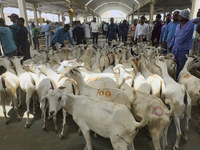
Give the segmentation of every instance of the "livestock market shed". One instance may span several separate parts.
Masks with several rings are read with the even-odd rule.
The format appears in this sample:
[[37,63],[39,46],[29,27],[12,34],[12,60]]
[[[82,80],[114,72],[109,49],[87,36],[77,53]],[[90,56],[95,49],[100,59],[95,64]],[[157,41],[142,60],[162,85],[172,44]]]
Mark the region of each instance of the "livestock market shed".
[[[100,41],[97,47],[92,45],[92,39],[88,40],[88,46],[83,45],[72,47],[68,46],[61,48],[58,46],[56,53],[53,49],[43,47],[38,51],[31,49],[31,55],[34,60],[28,60],[29,63],[21,65],[21,58],[17,57],[10,59],[0,55],[0,104],[6,108],[0,107],[0,150],[93,150],[134,150],[159,150],[163,149],[170,150],[200,150],[200,104],[192,106],[189,95],[184,86],[173,80],[174,85],[180,85],[181,92],[175,92],[175,94],[183,98],[179,102],[184,106],[176,110],[177,105],[170,100],[166,100],[162,99],[162,89],[160,89],[158,95],[153,95],[154,87],[143,78],[139,76],[137,64],[143,64],[146,68],[153,63],[147,60],[145,64],[143,60],[137,61],[145,55],[140,51],[141,49],[148,53],[146,44],[137,45],[135,50],[129,48],[131,41],[126,45],[112,41],[110,50],[106,44],[104,39],[100,36]],[[182,10],[187,9],[191,9],[191,19],[196,18],[197,11],[200,9],[200,0],[0,0],[0,14],[2,19],[6,20],[4,9],[8,7],[19,9],[19,16],[24,18],[26,27],[29,28],[30,18],[28,18],[27,10],[35,12],[32,19],[38,27],[43,25],[45,21],[41,14],[44,13],[57,15],[59,26],[63,27],[68,16],[71,28],[74,20],[78,20],[82,17],[84,23],[90,22],[95,16],[98,22],[102,22],[102,15],[109,10],[118,10],[126,14],[126,20],[133,23],[133,19],[139,19],[141,15],[148,16],[148,21],[151,28],[153,24],[154,15],[158,14],[163,14],[163,21],[167,12],[172,12],[176,9]],[[197,85],[194,84],[194,90],[199,88],[199,78],[198,73],[193,75],[188,73],[184,78],[188,78],[192,76],[198,76],[195,79]],[[191,61],[189,65],[200,64],[200,60],[198,56],[188,57]],[[151,75],[152,79],[159,79],[159,88],[164,84],[164,80],[160,76],[156,74]],[[174,112],[183,109],[182,114],[177,117],[183,119],[179,122],[174,119]],[[42,46],[45,41],[45,36],[41,28],[40,42]],[[145,83],[142,91],[135,88],[137,84]],[[172,59],[166,57],[166,61],[170,62],[170,66],[176,66]],[[103,72],[107,63],[113,60],[107,67],[107,72]],[[162,64],[164,58],[161,56],[157,61]],[[51,33],[53,35],[57,31],[53,29]],[[136,76],[141,80],[136,83]],[[144,74],[148,74],[149,72],[144,69]],[[144,93],[143,89],[146,89],[148,93]],[[180,126],[182,130],[182,135],[179,129]],[[141,52],[136,57],[138,51]],[[156,69],[159,65],[154,65]],[[177,88],[171,89],[169,90],[177,90]],[[132,57],[131,50],[134,52]],[[30,113],[27,111],[30,107]],[[189,131],[187,134],[188,128],[189,123]],[[55,25],[54,21],[51,25]]]

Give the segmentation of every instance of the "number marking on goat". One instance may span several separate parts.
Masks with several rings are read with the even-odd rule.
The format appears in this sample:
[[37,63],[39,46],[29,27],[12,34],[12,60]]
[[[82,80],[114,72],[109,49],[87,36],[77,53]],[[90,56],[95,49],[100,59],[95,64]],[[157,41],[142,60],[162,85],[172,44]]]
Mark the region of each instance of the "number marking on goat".
[[157,106],[153,108],[152,114],[153,114],[160,117],[161,116],[163,115],[163,109],[161,107]]
[[88,80],[85,82],[96,81],[98,80],[98,77],[95,77],[89,76]]
[[183,77],[187,79],[191,76],[188,74],[187,74]]
[[155,75],[151,75],[150,77],[154,78],[153,79],[158,77]]
[[[96,98],[99,94],[99,96],[103,96],[104,95],[104,91],[101,91],[99,88],[96,95]],[[105,94],[106,98],[110,97],[111,96],[111,92],[110,91],[106,91]]]

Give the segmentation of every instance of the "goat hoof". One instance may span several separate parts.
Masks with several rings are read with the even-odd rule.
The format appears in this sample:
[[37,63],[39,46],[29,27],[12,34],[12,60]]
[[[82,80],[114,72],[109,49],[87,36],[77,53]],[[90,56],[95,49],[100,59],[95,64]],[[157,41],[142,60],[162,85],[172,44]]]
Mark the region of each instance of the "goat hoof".
[[5,122],[6,125],[10,123],[9,122],[8,120],[6,121]]
[[22,120],[22,117],[19,117],[17,118],[19,122],[20,121]]
[[97,133],[95,133],[94,136],[94,138],[98,139],[97,138],[99,137]]
[[30,126],[30,124],[25,124],[25,128],[29,128]]
[[42,127],[43,130],[46,131],[46,127]]
[[188,141],[188,137],[184,135],[183,138],[183,139],[186,143]]
[[10,104],[10,106],[12,106],[13,108],[14,105],[12,101]]
[[178,150],[178,149],[175,145],[174,147],[173,145],[172,150]]
[[55,132],[58,133],[59,132],[59,128],[55,128]]
[[33,111],[33,115],[36,115],[36,111]]
[[61,134],[59,136],[60,139],[63,139],[64,136]]

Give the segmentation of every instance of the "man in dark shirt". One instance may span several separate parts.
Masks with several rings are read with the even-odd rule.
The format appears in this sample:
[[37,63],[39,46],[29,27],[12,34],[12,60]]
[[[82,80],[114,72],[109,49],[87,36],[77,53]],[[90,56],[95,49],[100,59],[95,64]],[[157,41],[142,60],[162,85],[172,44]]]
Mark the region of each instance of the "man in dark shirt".
[[75,27],[73,31],[73,37],[76,42],[77,40],[77,45],[82,44],[83,44],[84,36],[85,38],[85,33],[83,28],[79,26],[79,24],[76,20],[75,22]]
[[110,25],[108,27],[106,35],[106,43],[108,38],[108,41],[116,40],[117,42],[117,38],[116,34],[118,34],[119,40],[120,42],[120,36],[119,29],[117,24],[114,24],[114,18],[110,18]]
[[16,34],[17,34],[18,51],[18,55],[23,56],[24,56],[24,59],[23,60],[31,59],[30,54],[30,42],[28,40],[28,35],[29,33],[27,29],[24,25],[24,19],[22,18],[18,18],[17,23],[17,24],[20,28],[18,29]]
[[122,38],[122,42],[126,42],[127,40],[128,29],[128,25],[126,20],[124,20],[122,25],[121,23],[119,26],[119,28]]
[[155,23],[154,28],[152,32],[152,40],[151,38],[152,42],[152,46],[158,46],[159,45],[159,41],[162,25],[162,24],[160,20],[161,19],[161,15],[159,14],[157,14],[156,19],[156,25]]

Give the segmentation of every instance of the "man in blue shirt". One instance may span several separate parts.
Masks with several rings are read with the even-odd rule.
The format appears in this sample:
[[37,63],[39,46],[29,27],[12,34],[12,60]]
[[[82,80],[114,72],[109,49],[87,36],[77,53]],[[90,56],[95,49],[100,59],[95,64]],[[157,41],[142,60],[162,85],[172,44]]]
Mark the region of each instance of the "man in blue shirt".
[[119,25],[119,29],[121,34],[122,40],[122,42],[126,42],[127,40],[128,28],[127,21],[125,20],[122,22],[124,23]]
[[[163,37],[166,29],[168,25],[171,21],[171,15],[169,12],[166,16],[166,23],[162,26],[161,31],[160,37],[159,40],[160,45],[162,42]],[[165,43],[162,47],[165,49],[167,49],[167,45]]]
[[119,29],[117,24],[114,24],[114,18],[110,18],[110,24],[107,29],[106,37],[106,41],[107,43],[107,38],[110,43],[112,40],[116,40],[117,42],[117,38],[116,34],[118,34],[119,40],[120,42],[120,36]]
[[56,28],[53,26],[49,25],[49,21],[46,21],[46,25],[43,26],[44,30],[45,30],[46,42],[46,46],[49,46],[50,48],[51,44],[51,28]]
[[176,61],[177,65],[177,78],[180,72],[183,68],[187,59],[185,55],[188,54],[191,47],[192,38],[194,27],[194,23],[192,22],[199,22],[200,20],[200,18],[192,19],[194,20],[189,20],[190,18],[190,14],[189,10],[184,10],[179,13],[179,22],[182,22],[178,25],[177,26],[174,35],[169,47],[169,51],[173,53],[175,56]]
[[64,28],[59,28],[56,32],[52,39],[52,46],[53,48],[55,44],[58,43],[62,44],[62,46],[64,46],[63,41],[64,43],[64,40],[68,38],[72,46],[73,45],[74,47],[74,43],[72,39],[69,31],[70,27],[70,25],[69,24],[65,24]]
[[14,14],[12,14],[9,16],[8,16],[10,19],[12,23],[13,21],[13,25],[9,26],[8,26],[11,30],[13,35],[13,39],[14,39],[16,45],[18,45],[17,42],[17,38],[16,33],[19,28],[19,26],[17,24],[17,19],[20,17],[18,15],[13,13]]
[[165,31],[162,41],[162,45],[165,45],[166,43],[167,47],[168,49],[169,47],[169,46],[174,35],[175,29],[176,31],[176,27],[179,23],[180,25],[179,19],[178,21],[179,10],[175,10],[175,12],[173,14],[173,22],[169,23]]
[[25,26],[24,27],[24,22],[25,22],[24,18],[18,18],[17,23],[20,28],[18,29],[16,33],[17,35],[18,51],[18,55],[24,56],[23,60],[31,59],[30,54],[30,42],[28,40],[28,36],[29,32]]
[[13,37],[12,33],[9,28],[5,26],[5,22],[4,19],[0,18],[0,41],[4,52],[4,56],[5,55],[9,57],[17,56],[17,48],[13,39]]

